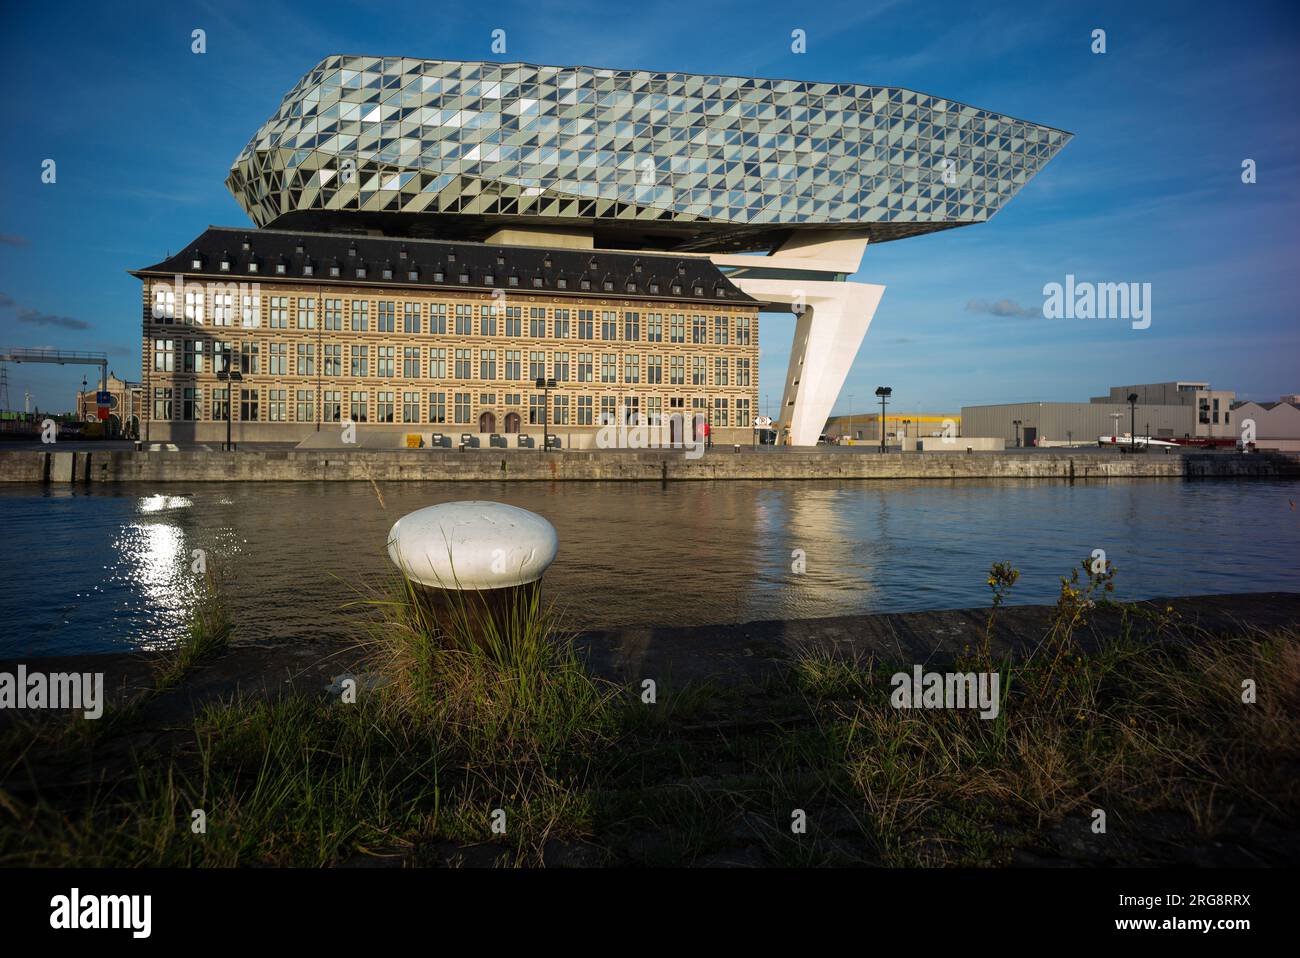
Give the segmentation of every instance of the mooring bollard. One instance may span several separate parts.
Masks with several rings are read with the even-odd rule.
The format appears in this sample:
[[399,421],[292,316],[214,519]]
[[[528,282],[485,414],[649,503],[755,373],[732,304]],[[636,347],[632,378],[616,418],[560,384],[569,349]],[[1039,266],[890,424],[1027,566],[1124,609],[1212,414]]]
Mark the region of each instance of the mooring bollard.
[[421,509],[400,518],[390,529],[387,546],[390,558],[410,581],[417,598],[445,632],[456,632],[456,622],[468,627],[476,640],[490,635],[509,640],[540,588],[541,578],[558,553],[558,536],[553,526],[542,516],[507,504],[487,501],[463,501],[445,503]]

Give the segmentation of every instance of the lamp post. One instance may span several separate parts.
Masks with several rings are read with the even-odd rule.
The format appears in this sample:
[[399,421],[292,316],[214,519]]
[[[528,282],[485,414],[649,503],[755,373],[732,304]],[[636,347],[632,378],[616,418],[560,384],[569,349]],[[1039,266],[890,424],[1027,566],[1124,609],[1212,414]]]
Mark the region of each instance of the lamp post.
[[912,421],[909,419],[903,419],[902,424],[903,428],[902,433],[902,440],[905,444],[909,434],[909,427]]
[[216,373],[217,379],[226,383],[227,395],[227,431],[225,451],[233,451],[232,436],[233,407],[234,395],[234,383],[243,381],[242,372],[231,368],[231,350],[224,350],[222,354],[224,368]]
[[549,440],[548,418],[549,400],[549,389],[556,388],[556,380],[540,377],[535,380],[536,388],[542,389],[544,394],[543,415],[543,424],[544,430],[542,452],[548,452]]
[[1135,415],[1136,403],[1138,399],[1138,394],[1134,392],[1129,394],[1128,399],[1131,409],[1131,418],[1130,445],[1131,451],[1135,451]]
[[1020,436],[1020,427],[1022,424],[1022,420],[1018,419],[1014,419],[1012,420],[1015,430],[1015,447],[1019,449],[1021,445]]
[[880,386],[875,390],[875,394],[880,398],[881,408],[880,424],[881,442],[880,449],[881,453],[885,453],[885,408],[887,404],[888,397],[892,395],[892,387]]

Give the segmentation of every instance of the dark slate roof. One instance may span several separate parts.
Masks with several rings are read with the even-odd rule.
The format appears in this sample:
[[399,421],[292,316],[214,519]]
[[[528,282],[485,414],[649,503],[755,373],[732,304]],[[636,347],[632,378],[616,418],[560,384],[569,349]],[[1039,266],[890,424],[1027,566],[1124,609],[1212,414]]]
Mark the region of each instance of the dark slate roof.
[[[332,233],[317,233],[211,226],[178,253],[154,265],[129,272],[136,277],[178,275],[244,282],[277,280],[335,285],[488,291],[499,288],[509,292],[613,298],[633,297],[679,303],[763,305],[731,283],[710,260],[700,257],[427,240]],[[338,267],[339,276],[331,276],[331,267]],[[222,261],[229,262],[229,270],[221,270]]]

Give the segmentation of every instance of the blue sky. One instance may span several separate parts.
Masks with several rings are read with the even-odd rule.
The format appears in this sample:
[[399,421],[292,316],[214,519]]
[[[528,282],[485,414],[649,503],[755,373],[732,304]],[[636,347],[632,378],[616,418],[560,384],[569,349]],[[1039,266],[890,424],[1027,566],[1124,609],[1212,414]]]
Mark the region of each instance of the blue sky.
[[[868,248],[856,279],[888,287],[835,411],[866,408],[876,384],[892,385],[898,410],[945,410],[981,402],[1087,399],[1114,384],[1192,377],[1262,400],[1300,390],[1297,268],[1300,264],[1300,8],[1294,3],[1079,3],[857,2],[802,5],[759,1],[611,5],[607,0],[410,6],[355,2],[229,3],[8,4],[0,16],[5,147],[0,156],[0,344],[107,350],[117,374],[139,378],[139,284],[124,271],[156,262],[210,225],[249,222],[222,184],[231,161],[290,86],[325,54],[343,52],[712,72],[904,86],[1068,130],[1075,139],[989,223]],[[1090,281],[1152,283],[1152,324],[1141,331],[1122,321],[1053,320],[978,307],[1003,302],[1037,312],[1045,285],[1069,274]],[[67,409],[85,369],[23,365],[10,368],[10,402],[20,406],[25,389],[43,409]],[[760,399],[778,405],[794,319],[773,314],[763,323]],[[192,29],[207,31],[207,54],[190,53]],[[491,32],[507,30],[507,54],[490,53]],[[1258,183],[1241,183],[1241,162],[1256,160]],[[807,31],[807,53],[790,52],[793,29]],[[1091,31],[1106,30],[1107,53],[1091,53]],[[57,161],[57,183],[41,183],[41,163]]]

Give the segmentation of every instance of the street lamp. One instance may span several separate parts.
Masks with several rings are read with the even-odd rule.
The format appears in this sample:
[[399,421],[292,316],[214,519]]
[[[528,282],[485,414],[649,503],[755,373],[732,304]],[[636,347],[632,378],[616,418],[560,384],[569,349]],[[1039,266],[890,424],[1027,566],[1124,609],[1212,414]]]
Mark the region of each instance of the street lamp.
[[881,408],[880,425],[881,441],[880,452],[885,453],[885,408],[887,403],[888,397],[892,395],[892,388],[885,386],[876,387],[875,394],[880,398]]
[[850,409],[848,427],[848,435],[849,443],[851,446],[854,438],[853,429],[853,404],[854,400],[852,394],[849,394],[849,401]]
[[1015,430],[1015,447],[1019,449],[1021,444],[1020,439],[1020,427],[1022,424],[1022,420],[1018,419],[1014,419],[1012,420]]
[[544,397],[543,414],[543,424],[544,430],[542,451],[545,453],[548,449],[549,443],[548,417],[549,399],[549,389],[556,388],[556,380],[539,377],[535,380],[535,387],[543,390]]
[[243,381],[242,372],[231,367],[231,350],[224,350],[222,354],[224,368],[216,373],[218,381],[227,383],[227,414],[226,418],[227,426],[227,431],[225,451],[233,451],[232,436],[232,427],[234,392],[233,384]]
[[1136,404],[1139,395],[1135,392],[1129,394],[1128,401],[1131,407],[1131,419],[1130,442],[1131,451],[1135,451],[1135,414]]

